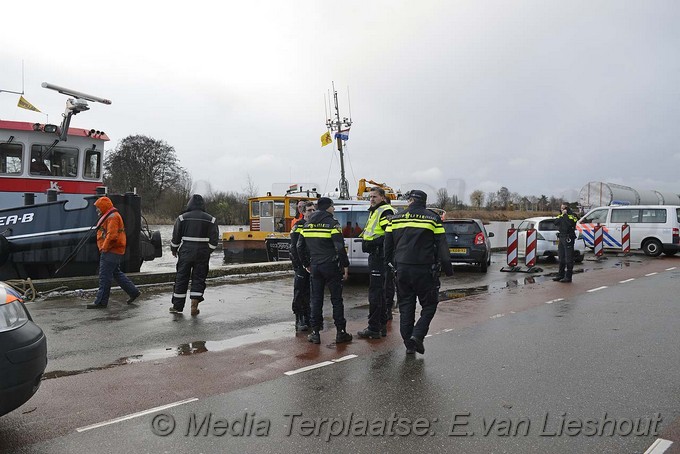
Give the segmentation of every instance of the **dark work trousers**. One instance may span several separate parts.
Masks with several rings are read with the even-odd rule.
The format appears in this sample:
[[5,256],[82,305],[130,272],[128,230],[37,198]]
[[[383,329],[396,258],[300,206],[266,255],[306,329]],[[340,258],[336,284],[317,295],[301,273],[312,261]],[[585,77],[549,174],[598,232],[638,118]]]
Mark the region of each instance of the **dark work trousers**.
[[384,258],[382,248],[378,248],[376,252],[369,254],[368,261],[370,275],[368,296],[369,302],[368,327],[369,330],[377,332],[381,330],[382,326],[386,324],[385,293],[385,269]]
[[310,275],[304,267],[294,268],[295,275],[294,280],[294,292],[292,304],[292,310],[294,314],[308,316],[310,313]]
[[[431,321],[435,314],[438,302],[438,277],[433,274],[431,265],[420,265],[398,264],[396,273],[397,293],[400,315],[400,331],[402,339],[406,340],[413,336],[421,340],[427,335]],[[420,318],[415,323],[416,297],[420,303],[421,307]]]
[[573,267],[574,263],[574,240],[569,234],[559,234],[558,250],[559,266],[558,276],[570,279],[572,278]]
[[391,320],[392,310],[394,306],[394,298],[396,289],[395,286],[395,278],[393,269],[389,267],[386,267],[385,272],[385,286],[384,290],[385,302],[385,308],[386,320]]
[[189,287],[189,281],[191,281],[191,286],[189,295],[191,299],[204,300],[203,294],[206,287],[206,278],[208,274],[209,267],[210,249],[198,249],[180,248],[178,252],[178,261],[176,267],[176,275],[172,298],[172,304],[178,310],[183,310],[185,304],[187,291]]
[[115,279],[119,286],[131,297],[139,294],[139,291],[126,275],[120,270],[120,264],[124,256],[121,254],[117,254],[109,252],[102,252],[100,256],[99,269],[99,288],[94,303],[105,306],[108,304],[112,280]]
[[335,325],[338,330],[344,330],[346,327],[346,321],[344,317],[344,309],[342,293],[343,285],[342,276],[338,262],[327,262],[320,264],[311,264],[311,325],[313,330],[320,331],[323,326],[323,308],[324,290],[327,285],[329,290],[333,311],[333,317]]

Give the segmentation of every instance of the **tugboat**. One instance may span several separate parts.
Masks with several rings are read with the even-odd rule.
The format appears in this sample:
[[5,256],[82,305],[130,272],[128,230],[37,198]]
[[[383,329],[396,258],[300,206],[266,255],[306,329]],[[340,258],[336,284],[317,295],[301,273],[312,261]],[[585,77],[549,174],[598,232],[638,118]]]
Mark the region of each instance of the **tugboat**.
[[43,82],[43,87],[69,96],[61,125],[34,123],[0,120],[0,228],[0,280],[33,278],[37,279],[54,277],[58,270],[58,277],[96,275],[99,259],[96,243],[95,227],[98,217],[94,204],[97,198],[105,194],[110,197],[124,219],[128,241],[128,247],[121,267],[126,272],[138,272],[143,261],[161,257],[161,233],[142,227],[140,197],[132,192],[122,195],[106,194],[102,173],[104,145],[109,139],[104,130],[69,128],[72,116],[89,109],[87,101],[108,104],[112,101]]

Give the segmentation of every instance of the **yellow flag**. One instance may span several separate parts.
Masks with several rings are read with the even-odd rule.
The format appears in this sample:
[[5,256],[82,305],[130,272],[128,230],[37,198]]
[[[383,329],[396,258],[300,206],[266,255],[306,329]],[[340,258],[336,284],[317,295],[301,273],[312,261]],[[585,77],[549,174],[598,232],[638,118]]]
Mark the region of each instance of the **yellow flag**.
[[330,132],[327,131],[327,132],[322,135],[321,138],[321,145],[322,147],[332,143],[332,140]]
[[38,112],[42,112],[40,110],[35,107],[22,96],[21,95],[17,105],[21,108]]

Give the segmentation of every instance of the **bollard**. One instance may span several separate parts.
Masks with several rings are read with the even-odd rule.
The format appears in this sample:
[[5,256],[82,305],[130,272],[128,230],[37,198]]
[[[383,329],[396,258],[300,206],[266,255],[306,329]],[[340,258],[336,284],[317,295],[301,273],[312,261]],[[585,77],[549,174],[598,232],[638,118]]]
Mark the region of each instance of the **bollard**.
[[57,200],[57,196],[58,192],[56,189],[49,189],[46,191],[47,195],[47,202],[54,202]]
[[507,229],[507,253],[506,251],[507,259],[507,264],[512,267],[517,266],[518,262],[518,236],[517,229],[514,228],[514,224],[511,224],[511,228]]
[[525,262],[526,266],[530,268],[536,265],[537,256],[536,258],[537,237],[537,229],[527,229],[526,244]]
[[600,259],[603,254],[603,236],[602,238],[603,232],[602,227],[598,222],[594,228],[594,253],[597,259]]
[[621,235],[622,252],[625,254],[629,254],[630,252],[630,227],[631,226],[626,223],[622,224]]
[[35,194],[33,193],[24,193],[24,205],[27,206],[34,205],[35,203]]

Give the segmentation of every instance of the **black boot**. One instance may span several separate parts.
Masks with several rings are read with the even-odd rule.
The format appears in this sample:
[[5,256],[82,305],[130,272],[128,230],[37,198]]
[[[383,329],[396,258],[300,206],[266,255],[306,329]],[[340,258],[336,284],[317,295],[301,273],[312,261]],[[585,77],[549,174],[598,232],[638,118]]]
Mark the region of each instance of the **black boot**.
[[315,344],[320,344],[320,336],[319,331],[315,329],[312,333],[307,336],[308,341]]
[[341,343],[348,342],[352,341],[353,337],[353,336],[345,331],[345,329],[338,329],[336,336],[336,343]]
[[306,331],[310,328],[309,327],[308,317],[304,315],[297,315],[296,318],[297,318],[296,323],[296,331],[300,332],[302,331]]

